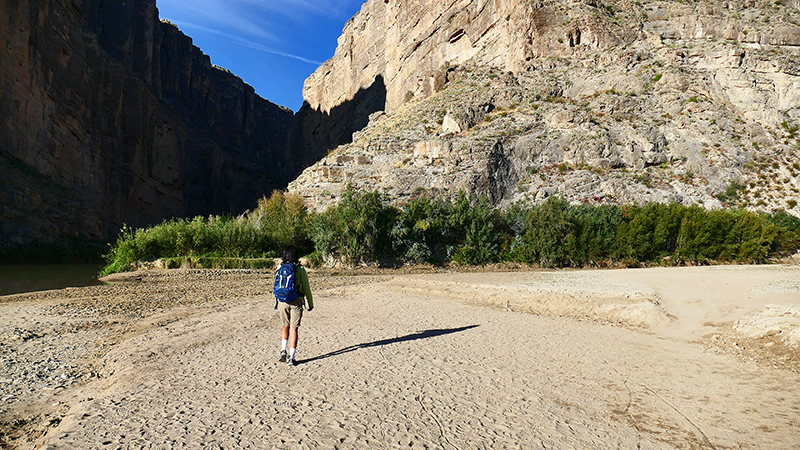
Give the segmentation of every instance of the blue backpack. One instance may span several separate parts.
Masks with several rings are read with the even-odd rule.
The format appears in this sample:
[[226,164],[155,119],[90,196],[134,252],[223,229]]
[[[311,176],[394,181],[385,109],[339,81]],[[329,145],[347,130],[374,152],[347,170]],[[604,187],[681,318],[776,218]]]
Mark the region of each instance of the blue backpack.
[[274,294],[278,302],[291,302],[300,296],[298,293],[296,276],[297,277],[295,264],[288,262],[283,262],[277,270],[274,287]]

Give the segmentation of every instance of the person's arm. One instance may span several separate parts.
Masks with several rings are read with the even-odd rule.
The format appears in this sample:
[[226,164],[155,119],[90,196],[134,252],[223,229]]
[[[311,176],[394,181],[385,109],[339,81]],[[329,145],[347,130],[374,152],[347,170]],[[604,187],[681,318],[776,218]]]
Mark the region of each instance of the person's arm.
[[308,304],[308,310],[311,311],[314,307],[313,302],[313,298],[309,282],[307,273],[304,267],[300,266],[300,270],[298,270],[299,275],[299,279],[304,294],[307,300]]

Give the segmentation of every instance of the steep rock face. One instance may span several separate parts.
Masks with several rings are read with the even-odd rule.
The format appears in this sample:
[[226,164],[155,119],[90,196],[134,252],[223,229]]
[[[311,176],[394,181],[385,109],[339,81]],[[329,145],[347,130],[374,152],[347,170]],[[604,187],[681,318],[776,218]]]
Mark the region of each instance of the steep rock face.
[[249,85],[225,70],[211,65],[210,59],[173,25],[159,21],[154,0],[107,2],[97,0],[0,1],[0,162],[4,172],[0,194],[0,245],[57,239],[67,237],[106,238],[123,224],[142,226],[170,217],[242,211],[253,206],[258,197],[287,182],[292,170],[287,152],[294,113],[260,98]]
[[386,86],[386,116],[373,115],[368,126],[289,185],[320,209],[336,201],[345,184],[381,190],[398,203],[422,190],[449,195],[461,190],[487,196],[501,205],[526,197],[539,201],[557,193],[577,202],[679,202],[716,207],[727,204],[764,209],[780,207],[797,214],[800,112],[800,13],[797,2],[748,1],[642,2],[599,0],[565,1],[369,1],[345,28],[335,56],[307,80],[304,93],[310,109],[333,110],[374,79],[381,78]]
[[[645,5],[627,1],[577,0],[564,1],[478,0],[394,0],[367,0],[357,15],[347,23],[339,40],[336,55],[320,67],[304,84],[304,97],[311,109],[327,112],[353,98],[360,91],[368,88],[378,76],[386,85],[386,107],[389,112],[414,97],[428,97],[444,84],[446,68],[469,61],[476,65],[492,66],[502,71],[520,72],[529,68],[533,60],[551,57],[582,58],[589,51],[643,46],[657,49],[679,39],[692,40],[720,39],[737,42],[745,46],[797,47],[800,43],[800,31],[796,22],[796,2],[752,1],[748,2],[702,1],[693,6],[671,1],[649,2]],[[771,15],[776,17],[772,23],[767,17]]]
[[529,45],[520,41],[519,28],[527,29],[534,25],[530,7],[516,1],[411,0],[399,1],[367,0],[357,15],[346,24],[339,40],[335,56],[326,62],[306,80],[303,91],[305,103],[298,114],[301,124],[295,141],[313,163],[331,149],[350,142],[352,133],[366,127],[369,115],[381,110],[390,111],[412,98],[429,96],[444,84],[444,75],[448,66],[470,60],[482,49],[486,50],[487,59],[504,64],[505,60],[517,62],[529,59]]

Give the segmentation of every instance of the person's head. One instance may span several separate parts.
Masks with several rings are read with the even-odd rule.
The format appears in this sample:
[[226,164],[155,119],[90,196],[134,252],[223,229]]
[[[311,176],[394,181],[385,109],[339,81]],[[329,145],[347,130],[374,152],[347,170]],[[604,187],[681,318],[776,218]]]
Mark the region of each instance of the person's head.
[[294,245],[289,245],[284,249],[283,256],[283,260],[289,262],[295,263],[299,261],[298,248]]

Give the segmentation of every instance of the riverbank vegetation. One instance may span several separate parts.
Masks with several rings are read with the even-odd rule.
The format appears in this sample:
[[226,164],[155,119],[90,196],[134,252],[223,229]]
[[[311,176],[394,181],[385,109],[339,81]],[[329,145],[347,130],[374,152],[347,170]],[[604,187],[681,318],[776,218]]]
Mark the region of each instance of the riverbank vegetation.
[[314,265],[337,262],[352,265],[364,263],[391,266],[414,263],[482,265],[492,263],[513,262],[545,267],[597,267],[734,263],[763,263],[775,258],[795,253],[800,247],[800,219],[780,210],[769,214],[737,209],[707,210],[700,207],[677,204],[611,205],[570,204],[562,198],[551,198],[539,205],[520,201],[504,211],[492,208],[487,200],[461,194],[451,200],[421,195],[398,207],[388,204],[377,191],[363,193],[349,187],[339,204],[319,214],[309,211],[299,197],[278,192],[261,200],[255,210],[239,217],[197,217],[193,219],[174,219],[146,229],[124,229],[108,254],[104,274],[129,270],[144,262],[161,259],[168,268],[180,265],[230,267],[269,267],[270,258],[278,257],[286,244],[295,243]]
[[271,258],[280,254],[286,245],[294,243],[300,247],[304,254],[313,250],[308,237],[308,211],[300,198],[276,192],[269,198],[261,199],[255,211],[237,218],[228,216],[196,217],[192,219],[173,219],[151,227],[140,229],[123,228],[116,242],[111,247],[102,275],[129,270],[141,262],[162,260],[166,268],[185,266],[194,267],[246,268],[258,268],[271,267]]

